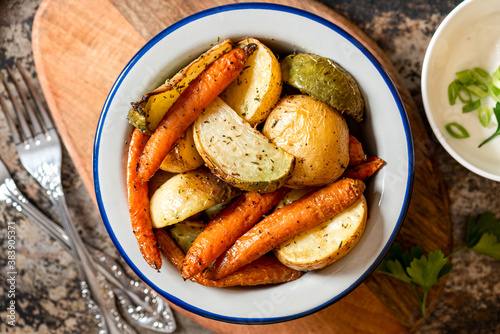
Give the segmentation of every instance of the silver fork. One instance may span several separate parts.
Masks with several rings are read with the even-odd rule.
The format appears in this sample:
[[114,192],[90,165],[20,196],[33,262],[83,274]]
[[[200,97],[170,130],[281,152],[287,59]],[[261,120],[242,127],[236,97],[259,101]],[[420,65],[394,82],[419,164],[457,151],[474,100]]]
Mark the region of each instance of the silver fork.
[[[134,324],[137,329],[142,331],[146,330],[152,333],[173,333],[176,328],[176,323],[169,305],[160,297],[141,282],[128,277],[118,262],[106,254],[86,244],[87,249],[92,256],[100,272],[113,286],[114,294],[108,293],[109,299],[116,297],[119,307],[129,323]],[[5,202],[27,216],[41,227],[52,237],[59,242],[71,254],[71,244],[69,238],[62,228],[33,205],[18,189],[6,166],[0,157],[0,200]],[[4,102],[0,99],[0,105]]]
[[[101,290],[102,281],[99,276],[92,260],[83,242],[69,213],[61,183],[61,172],[62,150],[58,135],[52,122],[43,105],[42,101],[32,86],[27,77],[23,76],[37,107],[33,108],[23,91],[19,86],[10,68],[7,69],[20,97],[23,102],[24,108],[22,108],[10,90],[2,74],[2,80],[16,113],[19,127],[19,132],[7,109],[5,113],[21,163],[45,190],[57,212],[71,241],[71,250],[76,261],[82,295],[94,313],[99,322],[100,333],[119,333],[127,328],[133,330],[124,324],[118,314],[112,314],[106,305],[107,301]],[[25,73],[20,70],[21,75]],[[18,65],[18,70],[22,67]]]

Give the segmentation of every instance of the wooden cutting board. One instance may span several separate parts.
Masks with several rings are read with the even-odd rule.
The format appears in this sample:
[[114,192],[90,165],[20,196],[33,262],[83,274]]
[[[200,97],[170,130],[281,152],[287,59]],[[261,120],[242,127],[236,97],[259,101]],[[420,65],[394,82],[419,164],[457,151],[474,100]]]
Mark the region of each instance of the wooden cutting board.
[[[221,0],[202,1],[192,0],[91,0],[83,1],[61,0],[43,0],[35,18],[32,38],[35,63],[43,92],[68,151],[90,194],[94,196],[92,177],[92,155],[94,135],[100,112],[109,91],[118,75],[129,60],[145,42],[166,27],[191,14],[211,7],[239,1]],[[329,8],[313,0],[282,0],[269,2],[285,4],[310,11],[332,21],[353,35],[371,51],[385,68],[398,88],[409,116],[414,139],[416,172],[412,198],[407,217],[397,239],[405,248],[419,243],[425,251],[441,249],[447,254],[451,249],[451,227],[447,194],[433,154],[430,140],[414,103],[401,78],[387,57],[371,39],[352,23]],[[385,275],[374,273],[359,287],[339,302],[315,314],[286,323],[258,326],[245,326],[223,323],[201,317],[179,310],[213,331],[221,333],[266,333],[271,330],[277,333],[296,331],[304,333],[324,332],[337,333],[365,332],[370,333],[400,333],[406,330],[413,331],[422,323],[418,319],[419,310],[411,288],[407,285]],[[436,305],[444,285],[443,281],[429,295],[429,305]]]

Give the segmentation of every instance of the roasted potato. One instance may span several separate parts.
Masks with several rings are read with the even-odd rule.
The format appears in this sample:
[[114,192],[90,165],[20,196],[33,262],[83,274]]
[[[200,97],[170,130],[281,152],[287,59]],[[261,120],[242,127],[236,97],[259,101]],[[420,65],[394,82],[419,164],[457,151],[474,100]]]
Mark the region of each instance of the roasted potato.
[[293,95],[281,99],[268,117],[263,128],[263,133],[274,144],[296,157],[296,163],[291,177],[285,185],[291,188],[315,187],[328,184],[339,178],[349,163],[349,129],[343,117],[335,110],[323,102],[306,95]]
[[196,149],[193,138],[193,127],[190,126],[160,164],[160,169],[165,171],[175,173],[181,173],[193,170],[203,165],[203,160]]
[[154,228],[159,228],[171,225],[184,220],[214,205],[228,200],[234,197],[240,193],[237,189],[221,181],[216,177],[206,168],[198,168],[200,169],[184,173],[178,174],[169,179],[161,186],[157,189],[151,198],[150,203],[151,220]]
[[[320,269],[338,260],[347,254],[356,244],[359,240],[365,229],[367,217],[367,205],[365,197],[361,196],[362,197],[350,207],[346,209],[331,219],[321,224],[314,228],[298,234],[292,238],[275,248],[274,252],[277,257],[284,265],[297,270],[306,271]],[[304,189],[291,191],[276,208],[279,208],[286,203],[305,195]]]
[[365,102],[357,83],[352,75],[338,64],[332,60],[309,53],[299,53],[286,56],[281,62],[282,77],[284,82],[298,89],[302,92],[318,99],[326,103],[340,112],[348,115],[358,122],[362,121],[364,116]]
[[289,178],[294,168],[294,156],[270,143],[268,139],[246,122],[221,99],[217,97],[205,110],[194,123],[194,131],[193,135],[196,147],[206,164],[212,172],[225,182],[243,190],[263,193],[273,191],[282,186]]
[[184,221],[173,225],[169,228],[169,232],[172,237],[185,254],[187,252],[192,244],[197,237],[205,228],[207,224],[201,221]]
[[161,170],[158,170],[148,182],[148,195],[151,199],[151,197],[156,191],[159,188],[167,181],[175,175],[175,174]]
[[266,46],[259,41],[253,38],[248,38],[237,44],[241,47],[250,43],[256,44],[258,48],[248,60],[245,67],[236,80],[231,83],[220,96],[224,101],[244,119],[252,125],[258,124],[264,121],[269,113],[280,97],[282,86],[282,82],[280,65],[274,53]]
[[226,40],[221,43],[214,46],[181,70],[173,77],[156,89],[146,94],[138,101],[133,103],[128,115],[129,122],[144,133],[151,134],[168,110],[180,95],[201,72],[222,55],[232,49],[232,44],[230,40]]

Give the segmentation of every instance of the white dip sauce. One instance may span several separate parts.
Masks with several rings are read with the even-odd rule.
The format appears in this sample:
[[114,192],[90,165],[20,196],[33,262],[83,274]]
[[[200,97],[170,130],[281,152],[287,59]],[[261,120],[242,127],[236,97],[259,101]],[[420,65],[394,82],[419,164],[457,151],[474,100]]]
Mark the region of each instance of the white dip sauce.
[[[497,122],[492,109],[496,102],[490,97],[486,100],[491,111],[492,119],[488,127],[483,127],[479,121],[477,111],[462,114],[463,103],[458,99],[455,105],[451,106],[448,99],[448,85],[456,78],[455,73],[462,70],[477,67],[481,67],[491,74],[500,66],[500,12],[484,16],[480,20],[469,22],[462,22],[460,26],[446,32],[435,45],[435,54],[429,64],[428,78],[427,82],[428,86],[427,90],[429,106],[433,112],[435,125],[451,148],[470,164],[496,175],[500,175],[500,136],[496,137],[491,141],[478,149],[480,143],[494,133],[497,127]],[[471,137],[464,139],[455,139],[448,134],[444,127],[451,122],[456,122],[462,125],[469,133]]]

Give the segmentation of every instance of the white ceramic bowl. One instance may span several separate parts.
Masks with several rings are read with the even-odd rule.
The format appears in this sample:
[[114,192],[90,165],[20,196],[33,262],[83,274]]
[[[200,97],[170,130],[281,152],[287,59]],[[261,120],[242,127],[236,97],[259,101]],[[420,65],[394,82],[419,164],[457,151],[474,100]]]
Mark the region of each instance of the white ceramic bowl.
[[[463,104],[458,100],[454,106],[450,105],[448,98],[448,86],[455,78],[455,73],[461,70],[468,69],[479,66],[491,73],[500,65],[500,35],[497,31],[500,27],[500,0],[467,0],[455,8],[442,22],[433,36],[427,49],[423,64],[422,75],[422,97],[427,117],[434,133],[442,145],[452,157],[465,167],[477,174],[496,181],[500,181],[500,137],[479,148],[481,142],[495,132],[497,125],[494,114],[488,127],[483,127],[478,120],[477,111],[463,114],[461,109]],[[445,125],[452,122],[456,122],[464,126],[470,134],[470,138],[460,139],[453,138],[445,129]],[[493,100],[489,98],[488,105],[493,106]],[[496,25],[496,29],[491,26]]]
[[[313,313],[339,300],[359,285],[374,269],[394,240],[403,222],[411,194],[413,179],[413,145],[406,112],[395,87],[376,59],[354,38],[334,24],[310,13],[280,5],[250,3],[224,6],[197,13],[170,26],[144,46],[127,65],[112,88],[103,109],[96,133],[93,163],[95,190],[99,208],[109,234],[121,255],[140,278],[169,301],[197,314],[222,321],[238,323],[270,323],[289,320]],[[125,179],[126,145],[131,129],[126,117],[130,104],[219,40],[230,38],[236,41],[249,36],[256,37],[278,52],[312,52],[334,59],[354,75],[361,87],[368,105],[366,121],[360,134],[368,153],[383,158],[388,163],[367,184],[366,196],[369,203],[369,219],[365,233],[357,245],[347,256],[325,269],[308,273],[296,281],[278,285],[246,288],[209,288],[182,279],[179,273],[165,260],[160,273],[150,268],[142,258],[133,235],[128,214]]]

